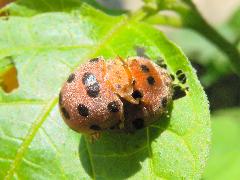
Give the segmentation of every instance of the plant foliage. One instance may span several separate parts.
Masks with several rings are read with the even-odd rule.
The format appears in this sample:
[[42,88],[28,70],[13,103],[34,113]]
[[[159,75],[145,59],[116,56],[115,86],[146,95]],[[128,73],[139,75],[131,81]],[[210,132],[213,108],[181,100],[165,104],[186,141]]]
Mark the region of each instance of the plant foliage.
[[[168,40],[163,33],[148,24],[136,21],[133,17],[122,15],[115,16],[107,14],[87,3],[77,3],[73,1],[62,0],[61,6],[49,1],[40,1],[28,0],[11,4],[3,10],[10,13],[8,19],[4,18],[0,19],[0,58],[11,57],[18,73],[19,88],[10,94],[0,90],[0,179],[114,179],[146,179],[150,177],[154,179],[162,178],[167,179],[199,179],[205,166],[209,148],[210,136],[210,121],[208,101],[192,67],[186,57],[176,45]],[[64,124],[58,109],[58,93],[68,74],[81,64],[94,57],[102,55],[107,59],[119,55],[123,57],[135,56],[139,47],[145,49],[145,54],[154,60],[163,58],[170,72],[174,73],[181,68],[186,75],[189,92],[184,98],[174,101],[170,117],[166,119],[161,119],[155,124],[150,127],[129,135],[113,133],[104,133],[100,140],[92,144],[83,135],[75,133]]]

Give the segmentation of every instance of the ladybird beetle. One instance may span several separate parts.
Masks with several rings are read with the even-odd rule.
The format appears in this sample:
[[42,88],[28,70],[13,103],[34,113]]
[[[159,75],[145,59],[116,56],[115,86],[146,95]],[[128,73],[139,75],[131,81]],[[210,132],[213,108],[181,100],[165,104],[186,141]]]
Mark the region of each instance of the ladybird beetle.
[[118,57],[113,60],[105,61],[103,57],[100,57],[89,60],[87,63],[82,65],[72,73],[64,84],[59,95],[59,105],[62,116],[67,125],[75,131],[97,137],[103,131],[113,130],[127,132],[133,132],[138,129],[144,128],[155,121],[167,111],[168,104],[172,101],[174,88],[171,76],[166,69],[162,68],[145,57],[130,57],[125,60],[120,57]]

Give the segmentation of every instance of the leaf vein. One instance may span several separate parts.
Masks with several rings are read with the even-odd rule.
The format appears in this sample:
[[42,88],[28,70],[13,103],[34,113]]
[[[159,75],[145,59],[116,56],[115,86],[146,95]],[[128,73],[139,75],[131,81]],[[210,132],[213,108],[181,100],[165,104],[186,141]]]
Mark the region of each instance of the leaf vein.
[[11,179],[14,173],[21,162],[25,153],[37,132],[40,127],[43,123],[50,112],[54,107],[57,104],[58,98],[55,97],[52,101],[51,101],[44,107],[42,111],[39,115],[37,119],[32,123],[32,125],[19,148],[16,154],[15,158],[13,162],[10,166],[9,170],[7,171],[7,175],[5,176],[5,180]]
[[[152,160],[151,159],[152,155],[150,143],[149,128],[148,126],[146,129],[147,144],[147,147],[149,156],[148,161],[148,165],[150,170],[150,174],[153,173],[154,173],[152,165]],[[151,174],[150,177],[152,177]]]
[[44,172],[46,172],[50,175],[54,175],[52,172],[42,167],[41,165],[37,164],[36,163],[29,160],[23,157],[22,160],[22,161],[31,166],[42,170]]
[[48,142],[54,151],[56,151],[56,152],[58,155],[61,154],[58,150],[56,146],[53,141],[52,141],[50,137],[47,133],[43,126],[41,127],[40,128],[45,136]]
[[94,167],[93,159],[91,154],[90,149],[87,138],[85,136],[84,138],[86,146],[86,149],[88,154],[91,167],[93,178],[95,180],[96,178],[96,173]]
[[5,157],[0,157],[0,161],[7,161],[12,162],[13,160],[14,159],[9,159]]

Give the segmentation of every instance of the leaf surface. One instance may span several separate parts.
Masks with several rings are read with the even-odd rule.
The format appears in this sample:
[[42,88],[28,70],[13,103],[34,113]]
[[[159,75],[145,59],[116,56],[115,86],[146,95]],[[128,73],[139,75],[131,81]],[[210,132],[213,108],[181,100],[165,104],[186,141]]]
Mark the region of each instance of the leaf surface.
[[239,143],[240,129],[240,120],[239,122],[240,108],[234,108],[232,109],[228,109],[222,110],[215,112],[212,116],[212,130],[213,134],[212,141],[212,147],[210,152],[210,156],[208,162],[207,167],[204,174],[204,179],[215,180],[233,179],[237,179],[240,175],[239,169],[240,165],[240,147]]
[[[192,179],[199,179],[205,166],[210,140],[210,120],[207,99],[194,71],[189,62],[180,49],[166,38],[162,33],[148,25],[134,21],[126,16],[110,16],[85,4],[80,4],[77,12],[56,12],[40,13],[30,17],[20,16],[10,16],[8,20],[0,20],[0,59],[4,57],[11,57],[18,71],[19,88],[9,95],[0,91],[0,178],[13,179],[147,179],[177,179],[181,178]],[[123,57],[136,56],[136,47],[144,48],[147,56],[154,60],[163,58],[171,73],[175,73],[179,69],[183,70],[187,77],[188,95],[173,102],[170,118],[161,120],[150,127],[133,134],[104,133],[99,141],[92,144],[83,136],[72,131],[63,122],[58,109],[58,94],[61,86],[71,72],[78,66],[91,58],[101,55],[106,58],[113,58],[119,55]]]

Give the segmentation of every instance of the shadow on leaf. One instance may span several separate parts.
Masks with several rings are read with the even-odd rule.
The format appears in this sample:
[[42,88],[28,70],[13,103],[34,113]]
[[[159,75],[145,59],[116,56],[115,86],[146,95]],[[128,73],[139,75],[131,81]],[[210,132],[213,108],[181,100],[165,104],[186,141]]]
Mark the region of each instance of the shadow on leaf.
[[156,138],[160,136],[163,131],[167,128],[169,124],[172,107],[172,105],[169,109],[169,115],[163,117],[157,122],[148,128],[140,130],[133,134],[129,134],[109,132],[103,133],[100,139],[93,143],[90,142],[87,137],[81,136],[79,147],[79,154],[81,163],[88,175],[95,179],[96,178],[119,179],[124,179],[130,177],[143,168],[141,164],[146,158],[151,158],[151,144]]

